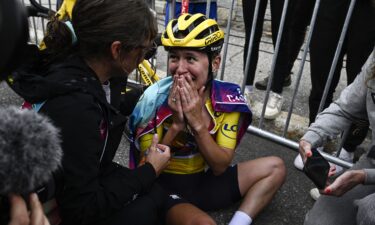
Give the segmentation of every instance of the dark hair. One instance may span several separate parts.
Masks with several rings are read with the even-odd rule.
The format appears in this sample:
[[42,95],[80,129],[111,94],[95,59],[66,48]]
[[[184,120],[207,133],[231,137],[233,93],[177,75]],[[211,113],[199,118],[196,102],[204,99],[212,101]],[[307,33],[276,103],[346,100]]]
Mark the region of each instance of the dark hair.
[[66,54],[72,51],[77,51],[83,58],[102,58],[110,55],[110,45],[115,41],[121,41],[125,50],[130,50],[141,45],[147,40],[153,40],[157,33],[157,25],[153,14],[143,0],[77,0],[72,13],[72,24],[78,41],[73,47],[71,33],[68,27],[62,21],[58,21],[56,16],[49,23],[47,29],[47,34],[44,40],[48,52],[55,56],[59,55]]

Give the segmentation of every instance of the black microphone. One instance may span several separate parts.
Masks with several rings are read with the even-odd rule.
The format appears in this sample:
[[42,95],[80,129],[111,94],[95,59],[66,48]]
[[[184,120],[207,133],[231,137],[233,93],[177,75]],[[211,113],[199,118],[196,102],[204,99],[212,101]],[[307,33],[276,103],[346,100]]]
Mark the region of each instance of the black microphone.
[[27,194],[34,191],[51,179],[53,172],[60,166],[62,155],[61,143],[58,129],[54,127],[48,118],[32,110],[22,110],[15,107],[10,107],[6,108],[0,108],[0,195],[6,196],[10,193]]
[[24,7],[19,0],[0,0],[0,67],[0,79],[2,80],[6,78],[9,74],[8,73],[15,69],[21,63],[23,59],[22,55],[25,47],[29,38],[29,31],[26,11]]

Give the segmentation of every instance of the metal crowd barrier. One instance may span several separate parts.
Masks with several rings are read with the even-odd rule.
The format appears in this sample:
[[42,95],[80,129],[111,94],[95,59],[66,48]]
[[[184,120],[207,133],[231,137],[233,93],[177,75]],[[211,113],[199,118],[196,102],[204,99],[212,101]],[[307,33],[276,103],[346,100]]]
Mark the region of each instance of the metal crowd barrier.
[[[309,32],[307,36],[307,41],[304,46],[303,55],[298,72],[294,91],[291,103],[289,108],[286,122],[282,136],[279,136],[271,132],[262,129],[264,121],[264,116],[266,108],[266,104],[268,100],[274,75],[276,61],[279,54],[279,49],[284,27],[289,0],[285,0],[276,43],[275,50],[272,60],[271,71],[268,82],[258,127],[253,126],[249,126],[248,132],[268,140],[290,148],[298,152],[298,143],[285,138],[287,133],[293,111],[293,108],[301,78],[311,40],[312,33],[314,29],[316,18],[320,3],[320,0],[316,0],[312,17],[311,19]],[[348,24],[353,11],[354,5],[356,0],[351,0],[351,2],[344,25],[337,48],[328,79],[325,88],[324,94],[319,107],[319,111],[320,113],[327,97],[328,92],[342,47],[343,42],[348,28]],[[249,47],[247,53],[247,60],[246,60],[244,76],[242,86],[241,85],[243,91],[245,88],[245,84],[250,64],[251,56],[254,40],[256,26],[259,10],[260,0],[256,0],[255,9],[253,17],[252,29],[250,34]],[[220,74],[220,79],[223,80],[225,71],[225,65],[230,35],[232,14],[235,1],[232,0],[228,15],[228,21],[226,29],[223,54],[223,61]],[[346,168],[350,168],[352,164],[324,152],[321,153],[328,161]],[[340,144],[339,145],[338,156],[342,145],[345,140],[346,135],[344,134]],[[209,9],[211,1],[207,1],[207,5],[206,9]],[[173,11],[170,9],[170,19]],[[206,11],[207,17],[210,13]]]
[[[274,75],[275,66],[279,51],[280,42],[282,37],[289,0],[285,0],[283,8],[275,50],[272,60],[271,68],[261,115],[259,122],[258,127],[252,125],[248,127],[248,132],[255,135],[276,143],[280,144],[298,152],[298,143],[295,142],[286,138],[291,118],[293,112],[294,104],[298,91],[311,39],[314,28],[318,10],[319,10],[320,0],[316,0],[313,13],[310,24],[310,28],[303,49],[303,54],[298,71],[292,99],[290,104],[286,121],[282,136],[277,135],[269,131],[263,130],[264,117],[266,106],[269,96]],[[351,2],[336,51],[325,88],[324,94],[319,107],[319,112],[322,110],[333,76],[342,47],[343,42],[348,28],[348,24],[353,11],[353,8],[356,0],[351,0]],[[229,41],[231,34],[232,17],[234,9],[235,0],[231,0],[231,4],[228,10],[229,19],[226,27],[223,54],[223,62],[221,66],[220,79],[224,80],[226,58],[228,53]],[[247,60],[245,66],[245,76],[242,85],[242,90],[244,90],[246,78],[248,72],[251,59],[251,52],[253,47],[255,31],[258,16],[260,1],[262,0],[256,0],[255,12],[254,12],[252,28],[250,35],[249,46],[247,54]],[[40,43],[42,39],[45,30],[46,22],[44,19],[40,19],[30,18],[30,25],[35,43]],[[323,156],[329,161],[338,165],[348,168],[352,166],[352,164],[323,152]],[[57,0],[38,0],[40,4],[51,9],[56,10]],[[170,3],[169,11],[164,13],[169,13],[169,18],[174,18],[174,15],[176,0],[172,0]],[[209,15],[211,0],[207,0],[206,15]],[[149,4],[151,8],[155,9],[155,0],[146,0]],[[37,30],[42,29],[42,34]],[[28,4],[23,1],[26,5]]]
[[[282,136],[276,135],[268,131],[262,130],[264,120],[264,116],[266,108],[266,104],[268,100],[274,75],[276,62],[279,52],[280,41],[282,37],[289,0],[285,0],[276,43],[275,52],[272,59],[271,71],[268,82],[261,115],[259,122],[258,128],[251,126],[248,128],[248,132],[258,136],[288,147],[298,152],[298,143],[292,141],[285,138],[287,133],[293,111],[294,102],[296,97],[307,55],[309,46],[311,41],[312,32],[313,32],[320,3],[320,0],[316,0],[314,8],[313,15],[311,19],[309,32],[307,36],[307,41],[304,46],[303,55],[298,72],[292,100],[289,108],[286,122]],[[318,112],[321,112],[329,90],[337,63],[342,47],[356,0],[351,0],[350,5],[337,47],[335,55],[324,91],[323,97],[321,100]],[[256,25],[259,9],[260,0],[256,0],[255,10],[247,55],[247,59],[245,69],[245,75],[242,86],[242,90],[244,90],[250,63]],[[351,168],[352,164],[323,152],[323,156],[329,161],[346,168]],[[337,155],[339,155],[342,145],[347,135],[344,134],[340,144],[339,143],[340,148]]]
[[[30,41],[37,44],[40,44],[44,36],[44,35],[46,28],[47,21],[43,18],[39,17],[29,17],[30,37]],[[51,10],[56,11],[57,9],[57,5],[59,0],[34,0],[38,3],[42,6],[43,6],[50,9]],[[31,4],[29,0],[22,0],[22,3],[26,6],[30,6]]]

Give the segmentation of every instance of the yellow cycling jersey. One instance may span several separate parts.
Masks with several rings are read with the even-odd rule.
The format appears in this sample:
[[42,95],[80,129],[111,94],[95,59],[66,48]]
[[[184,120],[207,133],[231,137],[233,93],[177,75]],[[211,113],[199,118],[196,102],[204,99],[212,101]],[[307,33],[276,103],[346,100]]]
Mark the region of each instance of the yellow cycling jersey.
[[[193,135],[186,129],[178,134],[170,146],[172,153],[170,164],[168,166],[163,172],[177,174],[191,174],[200,172],[204,170],[206,166],[205,160],[200,153]],[[239,112],[214,112],[212,105],[210,100],[206,100],[205,106],[209,113],[212,119],[210,127],[209,126],[210,133],[218,145],[222,147],[234,150],[237,142],[236,138],[237,136],[237,131],[240,114]],[[143,158],[147,149],[151,144],[153,134],[149,133],[140,137],[141,158]],[[167,132],[172,123],[171,117],[169,117],[157,128],[157,132],[160,139],[162,139],[164,134]]]

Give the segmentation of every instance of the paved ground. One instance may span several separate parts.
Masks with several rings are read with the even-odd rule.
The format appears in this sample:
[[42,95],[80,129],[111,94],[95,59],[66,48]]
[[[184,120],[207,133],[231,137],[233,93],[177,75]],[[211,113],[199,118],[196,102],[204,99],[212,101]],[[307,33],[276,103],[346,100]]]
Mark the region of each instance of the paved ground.
[[[278,156],[284,160],[287,170],[287,177],[286,181],[271,203],[256,219],[254,223],[256,225],[296,225],[303,224],[303,220],[306,212],[311,208],[314,202],[312,198],[309,195],[309,190],[314,187],[311,181],[301,172],[295,169],[293,165],[293,161],[296,153],[292,150],[255,136],[254,135],[246,134],[238,148],[235,156],[234,163],[267,156]],[[210,212],[219,225],[226,225],[230,220],[233,213],[240,204],[236,204],[229,208],[218,211]],[[128,160],[127,153],[127,143],[123,142],[119,149],[116,161],[121,164],[126,165]]]
[[[292,150],[275,144],[260,138],[247,134],[238,149],[235,161],[242,161],[272,155],[277,156],[283,159],[287,168],[287,177],[286,181],[271,203],[256,219],[254,223],[256,225],[278,225],[303,224],[305,214],[312,205],[314,201],[310,197],[308,193],[313,186],[313,184],[305,177],[303,173],[295,169],[293,165],[295,154]],[[231,209],[213,213],[218,222],[218,224],[223,225],[228,223],[232,214],[236,207],[232,207]]]
[[[265,156],[275,155],[281,157],[285,162],[287,169],[287,179],[273,201],[258,217],[253,224],[258,225],[282,225],[291,224],[295,225],[302,224],[303,219],[306,212],[313,205],[313,200],[309,197],[308,192],[314,185],[305,177],[303,173],[297,170],[293,166],[293,160],[296,154],[293,150],[280,146],[274,143],[249,134],[246,134],[238,148],[234,162],[243,161]],[[5,107],[11,105],[15,105],[19,106],[21,102],[20,98],[10,91],[6,84],[2,83],[0,86],[0,106]],[[223,225],[227,224],[238,205],[219,211],[209,213],[215,218],[219,225]],[[127,143],[125,140],[120,147],[116,159],[119,164],[127,165]]]
[[[281,189],[275,197],[274,201],[258,216],[254,223],[256,225],[265,225],[302,224],[304,216],[308,209],[313,205],[313,201],[308,194],[309,190],[313,187],[312,183],[300,172],[293,168],[293,161],[296,154],[293,150],[285,148],[267,140],[262,139],[249,134],[246,134],[237,151],[235,162],[247,160],[265,156],[275,155],[281,157],[285,162],[288,172],[287,180]],[[237,24],[231,33],[227,59],[224,79],[241,85],[243,77],[243,62],[242,57],[243,53],[244,35],[241,25]],[[289,132],[290,138],[294,139],[298,139],[307,125],[308,106],[307,105],[310,87],[309,68],[309,63],[306,63],[295,104],[294,111],[295,116],[292,117],[292,126],[299,128]],[[261,45],[257,74],[255,80],[263,79],[270,72],[273,53],[273,48],[269,36],[264,36]],[[7,106],[11,104],[18,105],[22,102],[15,94],[10,91],[4,83],[0,85],[0,106]],[[227,224],[237,206],[231,208],[216,212],[210,212],[220,225]],[[285,113],[284,116],[274,121],[266,121],[264,129],[274,133],[278,133],[283,129],[285,122]],[[260,112],[264,96],[264,92],[255,90],[255,97],[257,102],[256,106],[253,110],[256,116],[253,125],[257,126],[257,119]],[[293,82],[292,86],[284,89],[285,102],[283,106],[283,111],[287,111],[290,104],[294,88],[295,75],[293,78]],[[157,62],[157,67],[160,72],[166,71],[166,56],[164,51],[160,47]],[[127,164],[127,158],[126,149],[127,143],[123,142],[116,157],[116,161],[122,164]],[[338,88],[338,93],[346,84],[345,77],[343,74],[343,78]],[[297,61],[293,70],[296,75],[301,61]],[[161,31],[163,22],[159,20]]]

